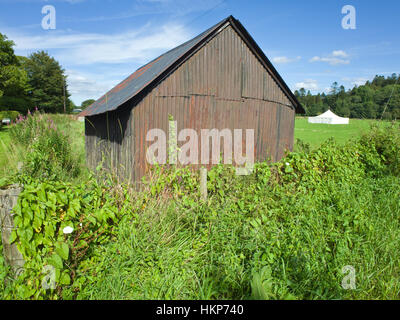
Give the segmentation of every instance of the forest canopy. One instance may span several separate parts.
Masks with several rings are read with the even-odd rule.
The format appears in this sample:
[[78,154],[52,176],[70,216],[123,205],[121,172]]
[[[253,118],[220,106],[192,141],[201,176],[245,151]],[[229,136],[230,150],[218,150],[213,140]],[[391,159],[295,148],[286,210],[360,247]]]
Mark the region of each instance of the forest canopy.
[[27,57],[19,56],[15,55],[14,48],[14,42],[8,39],[7,36],[0,33],[0,111],[6,111],[13,110],[26,114],[28,110],[36,107],[41,110],[52,113],[70,112],[74,106],[72,102],[69,98],[69,94],[67,86],[65,71],[57,61],[46,52],[42,51],[36,52]]
[[321,93],[313,95],[310,91],[306,92],[304,88],[295,91],[295,95],[306,110],[306,115],[313,116],[318,115],[329,109],[340,116],[363,119],[365,118],[372,119],[379,119],[394,120],[400,118],[400,75],[393,74],[385,78],[383,75],[376,75],[372,81],[367,81],[364,85],[358,86],[346,91],[343,85],[339,86],[337,82],[333,83],[329,94]]

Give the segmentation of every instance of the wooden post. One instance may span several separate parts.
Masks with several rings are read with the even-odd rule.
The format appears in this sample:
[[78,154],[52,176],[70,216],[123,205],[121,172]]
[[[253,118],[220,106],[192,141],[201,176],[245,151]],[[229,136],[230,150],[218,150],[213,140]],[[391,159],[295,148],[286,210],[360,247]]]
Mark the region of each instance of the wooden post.
[[207,168],[202,167],[201,169],[200,167],[200,187],[201,199],[205,201],[206,199],[207,201]]
[[22,255],[19,251],[17,247],[16,243],[11,244],[9,240],[10,240],[11,232],[14,228],[13,216],[11,212],[12,208],[17,204],[17,200],[19,195],[23,188],[17,185],[12,185],[4,190],[0,190],[0,225],[1,235],[3,247],[3,252],[6,264],[11,266],[16,275],[23,270],[24,260]]

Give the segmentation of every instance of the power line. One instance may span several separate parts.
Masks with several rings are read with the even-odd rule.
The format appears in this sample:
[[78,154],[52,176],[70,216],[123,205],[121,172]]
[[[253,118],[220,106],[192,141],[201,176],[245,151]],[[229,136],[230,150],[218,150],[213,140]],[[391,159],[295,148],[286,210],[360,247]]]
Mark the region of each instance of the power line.
[[393,86],[393,88],[391,92],[390,96],[382,113],[380,121],[381,120],[383,119],[383,114],[384,114],[389,103],[392,97],[393,93],[395,89],[395,87],[400,77],[400,74],[398,74],[396,81]]
[[221,1],[214,6],[198,16],[186,23],[185,24],[186,27],[188,25],[208,14],[224,3],[228,1],[227,0],[223,0]]

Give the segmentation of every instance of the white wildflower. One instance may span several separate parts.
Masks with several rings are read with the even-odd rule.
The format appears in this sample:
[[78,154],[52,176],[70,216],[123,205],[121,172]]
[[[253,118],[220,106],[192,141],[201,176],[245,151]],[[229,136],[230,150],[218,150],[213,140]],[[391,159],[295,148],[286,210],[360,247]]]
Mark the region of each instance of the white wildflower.
[[68,234],[72,233],[74,229],[72,227],[68,226],[64,228],[63,231],[64,234]]

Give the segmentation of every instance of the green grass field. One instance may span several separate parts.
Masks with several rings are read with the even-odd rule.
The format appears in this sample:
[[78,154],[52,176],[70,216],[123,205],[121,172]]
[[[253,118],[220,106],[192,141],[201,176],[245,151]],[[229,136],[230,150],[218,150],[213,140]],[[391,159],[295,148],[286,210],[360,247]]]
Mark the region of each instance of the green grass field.
[[302,140],[302,141],[310,144],[312,148],[316,148],[323,142],[332,137],[339,143],[342,144],[352,138],[357,138],[369,130],[372,124],[376,124],[380,126],[388,123],[386,121],[351,119],[348,125],[315,124],[308,123],[307,117],[297,117],[295,123],[295,131],[294,138]]

